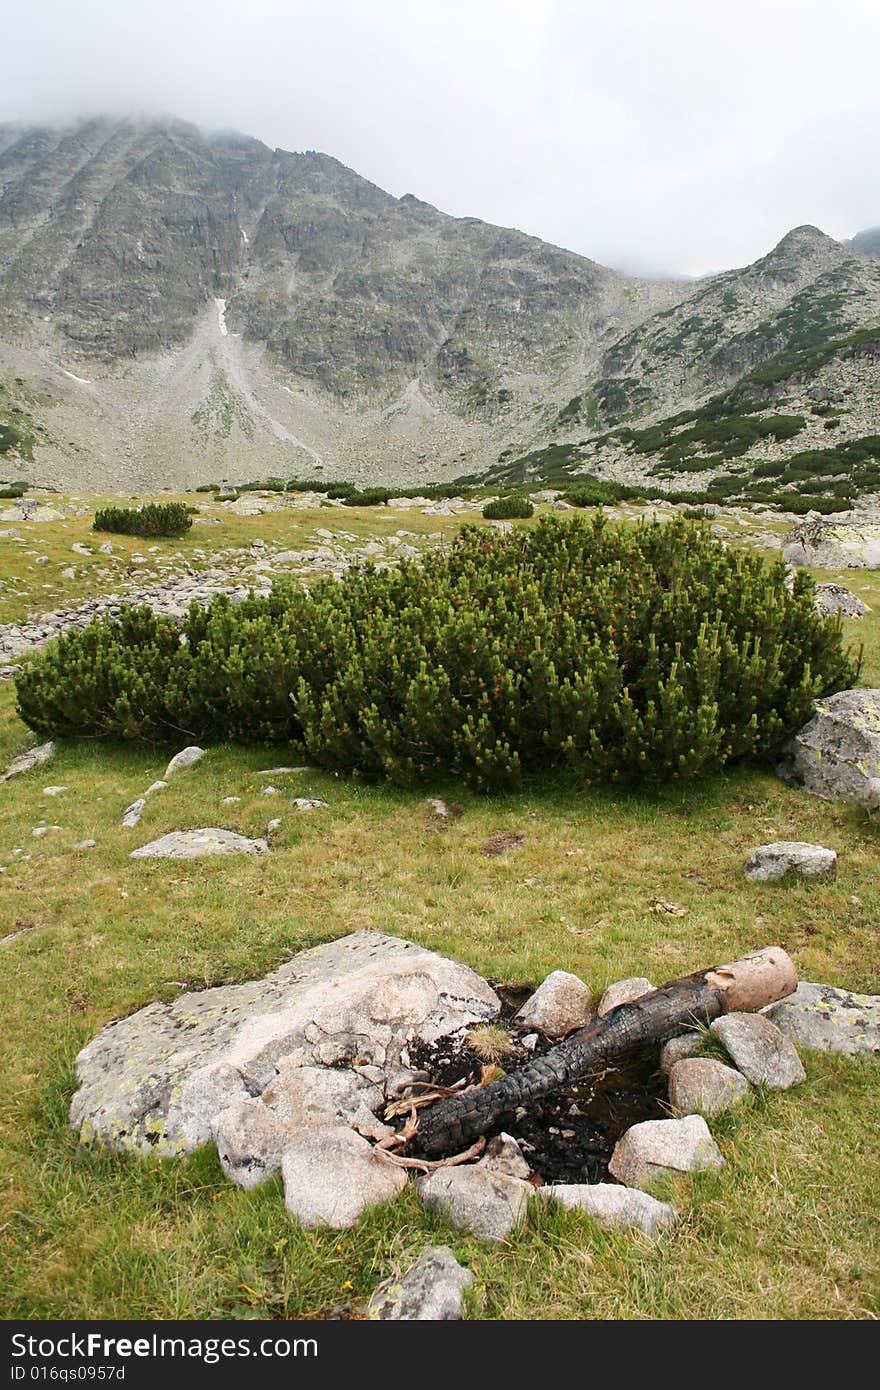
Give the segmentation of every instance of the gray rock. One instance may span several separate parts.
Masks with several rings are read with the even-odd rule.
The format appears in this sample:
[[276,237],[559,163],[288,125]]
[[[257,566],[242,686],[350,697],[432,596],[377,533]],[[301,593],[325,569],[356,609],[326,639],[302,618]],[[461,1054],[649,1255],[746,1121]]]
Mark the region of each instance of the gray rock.
[[804,877],[835,876],[837,871],[837,852],[818,845],[801,842],[775,842],[759,846],[751,851],[744,870],[745,877],[751,881],[768,881],[780,879],[790,874]]
[[606,1183],[594,1184],[554,1184],[537,1189],[541,1197],[557,1201],[569,1209],[586,1211],[603,1226],[614,1228],[635,1228],[652,1237],[678,1220],[678,1214],[672,1205],[658,1200],[637,1188]]
[[379,1085],[371,1083],[351,1070],[291,1065],[290,1058],[282,1058],[278,1064],[278,1074],[265,1089],[262,1099],[289,1134],[311,1127],[334,1127],[346,1125],[356,1130],[366,1138],[381,1139],[393,1133],[391,1127],[379,1121],[374,1112],[383,1104],[383,1092]]
[[591,991],[583,981],[569,972],[557,970],[550,973],[515,1015],[514,1022],[520,1028],[538,1031],[548,1037],[555,1039],[561,1038],[575,1029],[584,1026],[591,1015],[593,1000]]
[[418,1181],[418,1189],[424,1204],[443,1215],[454,1225],[484,1240],[495,1241],[506,1238],[525,1218],[528,1200],[534,1189],[524,1180],[478,1165],[439,1169]]
[[0,776],[0,783],[4,782],[12,777],[26,772],[46,762],[55,752],[55,742],[49,741],[27,751],[17,756]]
[[625,1003],[630,1003],[652,992],[655,988],[649,980],[643,977],[630,977],[615,982],[608,986],[603,994],[598,1007],[597,1013],[599,1017],[603,1017],[614,1009]]
[[787,1089],[806,1080],[804,1068],[792,1043],[773,1022],[763,1015],[734,1012],[717,1019],[710,1025],[712,1031],[721,1041],[737,1068],[755,1085],[763,1085],[770,1089]]
[[483,1156],[477,1165],[493,1172],[501,1173],[524,1180],[528,1179],[531,1170],[523,1155],[518,1141],[510,1135],[503,1132],[490,1141]]
[[59,795],[69,790],[69,787],[62,785],[51,785],[43,788],[43,795],[54,797]]
[[868,779],[856,794],[856,800],[868,814],[871,818],[880,818],[880,777],[874,777]]
[[185,748],[172,758],[168,765],[164,774],[165,781],[176,772],[191,767],[205,755],[206,750],[194,745]]
[[167,787],[168,783],[164,780],[156,780],[147,789],[144,797],[148,797],[158,791]]
[[127,807],[123,814],[122,821],[123,827],[130,828],[136,827],[140,822],[144,810],[146,806],[146,799],[142,797],[137,799]]
[[641,1122],[631,1127],[616,1144],[609,1166],[611,1174],[627,1186],[645,1189],[659,1179],[673,1175],[698,1171],[723,1165],[724,1160],[710,1133],[705,1121],[701,1116],[692,1115],[682,1118]]
[[825,583],[816,585],[815,593],[817,610],[825,617],[839,613],[848,617],[861,617],[870,611],[867,605],[848,589],[836,583]]
[[157,858],[187,859],[236,853],[255,855],[266,853],[269,847],[266,839],[251,839],[236,832],[214,827],[171,832],[131,852],[129,857],[134,859]]
[[289,1065],[345,1067],[357,1060],[380,1068],[385,1077],[400,1073],[407,1044],[417,1038],[430,1042],[498,1015],[501,1002],[484,980],[466,967],[399,938],[363,931],[299,954],[264,979],[181,995],[171,1003],[155,1003],[104,1029],[76,1058],[80,1086],[71,1103],[70,1120],[85,1141],[98,1140],[113,1149],[170,1154],[191,1150],[187,1125],[203,1123],[201,1101],[194,1120],[185,1107],[186,1086],[193,1073],[222,1063],[239,1071],[249,1092],[260,1095],[276,1077],[280,1059],[293,1058]]
[[816,702],[816,713],[785,747],[778,771],[784,779],[802,785],[806,791],[826,799],[857,800],[867,792],[870,781],[880,777],[880,689],[854,689],[841,692]]
[[835,570],[846,568],[880,568],[880,523],[865,521],[841,522],[821,519],[806,521],[798,525],[784,537],[782,551],[784,559],[790,564]]
[[83,850],[96,847],[97,842],[94,838],[90,838],[74,843],[73,849],[78,850]]
[[237,1102],[249,1099],[251,1094],[239,1070],[225,1063],[217,1063],[199,1068],[191,1073],[182,1089],[177,1115],[180,1135],[188,1148],[195,1148],[216,1138],[216,1127],[220,1113]]
[[672,1114],[678,1117],[699,1113],[705,1116],[714,1117],[725,1112],[749,1093],[750,1087],[743,1075],[713,1058],[690,1057],[676,1061],[669,1072],[669,1096]]
[[350,1128],[337,1127],[328,1129],[308,1129],[287,1142],[282,1160],[285,1202],[288,1211],[306,1228],[328,1226],[334,1229],[347,1229],[354,1225],[368,1206],[393,1199],[406,1185],[406,1171],[379,1158],[369,1143]]
[[665,1073],[670,1072],[675,1063],[683,1059],[696,1056],[703,1051],[704,1043],[704,1033],[694,1030],[670,1039],[661,1049],[659,1060],[660,1069]]
[[460,1265],[447,1246],[432,1246],[424,1249],[419,1257],[403,1276],[386,1279],[375,1290],[366,1306],[366,1317],[370,1320],[457,1320],[461,1318],[463,1290],[475,1282],[474,1273]]
[[287,1137],[279,1118],[258,1098],[248,1098],[235,1101],[221,1110],[215,1119],[214,1124],[218,1155],[224,1172],[238,1186],[249,1189],[264,1181],[281,1168],[283,1150]]
[[319,809],[326,808],[328,803],[320,799],[316,798],[299,797],[293,799],[293,805],[297,807],[300,811],[307,812]]
[[797,1044],[825,1052],[847,1055],[854,1055],[880,1052],[880,996],[856,993],[819,983],[801,982],[793,995],[768,1009],[766,1015],[787,1037]]

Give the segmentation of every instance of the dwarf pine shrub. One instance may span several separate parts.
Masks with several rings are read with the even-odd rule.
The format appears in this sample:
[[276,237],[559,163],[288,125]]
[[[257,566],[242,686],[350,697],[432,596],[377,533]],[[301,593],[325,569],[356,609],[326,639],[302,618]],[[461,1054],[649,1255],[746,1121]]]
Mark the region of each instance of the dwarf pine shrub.
[[534,514],[534,507],[527,495],[523,493],[513,492],[494,499],[486,503],[482,510],[483,517],[487,519],[528,519]]
[[94,531],[132,535],[143,537],[180,537],[193,525],[188,509],[183,503],[173,503],[147,504],[140,508],[109,508],[97,510],[93,524]]
[[68,633],[26,664],[16,678],[19,712],[40,735],[115,734],[130,738],[291,742],[321,766],[413,786],[439,773],[456,773],[481,790],[516,786],[528,770],[567,765],[588,782],[634,778],[656,782],[693,776],[736,759],[769,756],[808,718],[815,698],[854,683],[859,667],[842,648],[841,621],[818,616],[810,577],[799,572],[789,593],[782,564],[768,568],[757,554],[723,548],[708,529],[680,520],[631,528],[610,525],[600,513],[593,520],[542,518],[535,528],[501,535],[465,526],[451,549],[386,572],[367,565],[304,590],[286,581],[236,607],[223,598],[191,611],[181,628],[140,608]]

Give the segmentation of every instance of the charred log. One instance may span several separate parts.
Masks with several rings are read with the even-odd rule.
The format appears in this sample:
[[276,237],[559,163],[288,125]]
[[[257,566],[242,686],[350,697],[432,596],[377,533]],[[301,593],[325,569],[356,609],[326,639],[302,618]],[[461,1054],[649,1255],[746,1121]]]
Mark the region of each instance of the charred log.
[[722,1014],[738,1011],[752,1012],[788,996],[797,986],[796,970],[787,954],[780,947],[769,947],[734,962],[670,981],[647,995],[623,1005],[577,1032],[528,1065],[487,1085],[440,1102],[421,1114],[412,1146],[426,1154],[456,1153],[522,1108],[531,1108],[544,1098],[581,1080],[595,1064],[610,1061],[644,1045],[660,1044],[690,1027],[706,1025]]

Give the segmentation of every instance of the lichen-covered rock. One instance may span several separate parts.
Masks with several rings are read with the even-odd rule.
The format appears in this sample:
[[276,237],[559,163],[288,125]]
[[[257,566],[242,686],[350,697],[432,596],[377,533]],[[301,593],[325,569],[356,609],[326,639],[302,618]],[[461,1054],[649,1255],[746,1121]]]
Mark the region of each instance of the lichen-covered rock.
[[835,570],[846,568],[865,568],[872,569],[880,567],[880,523],[866,521],[848,522],[823,520],[803,521],[784,537],[782,551],[784,559],[790,564]]
[[778,771],[785,780],[802,785],[806,791],[826,799],[860,800],[872,778],[880,778],[880,689],[852,689],[843,691],[816,702],[816,713],[785,747]]
[[790,1039],[799,1045],[830,1053],[854,1055],[880,1052],[880,996],[856,993],[819,983],[801,982],[793,995],[768,1009],[766,1016]]
[[196,829],[170,832],[131,852],[129,857],[133,859],[159,858],[186,859],[241,853],[249,855],[258,855],[269,851],[267,839],[253,839],[223,828],[206,827]]
[[48,761],[55,752],[55,742],[49,741],[29,750],[15,757],[6,769],[0,776],[0,783],[28,771]]
[[442,1168],[418,1181],[418,1190],[424,1203],[444,1216],[454,1225],[486,1241],[503,1240],[520,1225],[525,1217],[528,1200],[534,1189],[523,1179],[479,1165]]
[[429,1042],[498,1015],[501,1002],[486,982],[470,969],[402,939],[364,931],[303,952],[263,979],[181,995],[171,1003],[154,1003],[105,1029],[76,1058],[80,1087],[73,1098],[69,1118],[84,1140],[99,1140],[114,1149],[166,1154],[187,1151],[196,1146],[188,1125],[211,1123],[201,1099],[190,1102],[186,1083],[205,1068],[224,1065],[239,1073],[249,1094],[260,1095],[275,1078],[281,1058],[306,1067],[370,1064],[387,1077],[401,1072],[401,1054],[414,1037]]
[[354,1225],[368,1206],[393,1199],[406,1185],[406,1172],[379,1157],[368,1142],[348,1127],[336,1127],[328,1129],[308,1129],[286,1144],[281,1163],[286,1208],[306,1228],[326,1226],[336,1229],[347,1229]]
[[629,977],[613,983],[607,987],[602,996],[597,1011],[598,1017],[603,1017],[614,1009],[624,1004],[634,1002],[655,990],[653,984],[646,977]]
[[461,1318],[463,1290],[474,1283],[475,1277],[472,1271],[460,1265],[447,1246],[431,1246],[424,1249],[419,1257],[401,1277],[387,1279],[377,1286],[366,1307],[366,1317],[370,1320],[457,1320]]
[[861,617],[870,611],[867,605],[848,589],[836,583],[824,583],[816,586],[815,599],[817,609],[822,616],[830,616],[838,613],[848,617]]
[[804,1068],[792,1043],[773,1022],[763,1015],[733,1012],[712,1022],[711,1029],[722,1043],[736,1066],[753,1085],[763,1085],[770,1089],[787,1089],[806,1080]]
[[672,1067],[669,1074],[669,1098],[673,1116],[681,1117],[697,1113],[714,1117],[725,1112],[750,1092],[749,1083],[741,1073],[712,1058],[691,1057],[679,1060]]
[[569,1209],[585,1211],[605,1227],[637,1229],[652,1237],[678,1220],[678,1214],[672,1205],[658,1200],[637,1188],[606,1183],[593,1184],[554,1184],[538,1189],[539,1194],[546,1199],[556,1200]]
[[759,846],[751,851],[744,870],[745,877],[751,881],[766,881],[777,880],[791,874],[806,877],[835,876],[837,869],[837,852],[818,845],[802,842],[775,842]]
[[641,1122],[631,1127],[617,1142],[608,1167],[612,1175],[627,1186],[645,1189],[661,1178],[722,1166],[724,1161],[703,1117],[695,1115],[682,1118]]
[[166,780],[176,772],[183,770],[192,766],[204,757],[206,750],[196,745],[192,745],[185,748],[172,758],[165,771],[163,780]]
[[514,1021],[518,1027],[525,1029],[535,1029],[549,1038],[560,1039],[575,1029],[584,1026],[591,1015],[593,1002],[590,988],[576,976],[566,971],[557,970],[550,973],[516,1014]]

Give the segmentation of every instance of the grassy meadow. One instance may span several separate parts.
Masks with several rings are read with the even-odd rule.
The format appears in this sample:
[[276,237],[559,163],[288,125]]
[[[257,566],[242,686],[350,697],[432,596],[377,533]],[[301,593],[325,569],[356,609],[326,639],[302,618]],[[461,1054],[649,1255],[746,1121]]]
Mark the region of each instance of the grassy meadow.
[[[82,1147],[66,1124],[77,1050],[103,1026],[158,998],[263,975],[303,948],[364,928],[398,934],[461,959],[496,982],[536,983],[556,967],[580,974],[596,992],[623,975],[647,975],[656,983],[775,942],[789,950],[802,978],[880,994],[880,830],[855,806],[822,802],[784,786],[770,771],[746,767],[661,792],[582,789],[562,775],[533,780],[517,795],[483,799],[450,782],[411,792],[313,772],[267,777],[259,770],[294,761],[281,749],[218,747],[150,800],[138,829],[122,829],[121,811],[156,779],[175,750],[69,741],[48,764],[0,786],[0,977],[3,1071],[0,1102],[0,1314],[25,1318],[307,1318],[357,1313],[376,1283],[428,1243],[447,1243],[478,1276],[467,1315],[484,1319],[873,1318],[880,1312],[880,1227],[876,1186],[880,1125],[877,1061],[804,1054],[808,1083],[785,1094],[759,1094],[712,1126],[727,1166],[670,1187],[683,1221],[657,1241],[602,1230],[584,1215],[550,1208],[536,1200],[526,1229],[499,1246],[483,1246],[422,1209],[412,1188],[347,1232],[303,1231],[285,1213],[279,1179],[246,1193],[228,1183],[210,1146],[182,1162],[120,1157]],[[315,509],[233,518],[198,495],[184,498],[222,521],[158,545],[147,566],[131,566],[149,543],[113,536],[114,558],[70,554],[75,541],[97,546],[88,515],[16,530],[26,542],[0,537],[0,622],[111,590],[125,572],[147,582],[184,565],[207,568],[221,549],[248,547],[255,538],[292,547],[313,542],[316,526],[365,538],[397,531],[453,534],[460,519],[378,509]],[[130,850],[169,830],[216,824],[256,836],[278,815],[283,822],[271,854],[256,858],[131,862]],[[839,875],[832,882],[747,884],[741,870],[751,847],[777,838],[816,841],[839,851]],[[874,612],[845,626],[848,639],[865,647],[862,684],[880,686],[880,572],[852,571],[832,576],[859,592]],[[35,740],[16,715],[12,682],[0,682],[0,768]],[[508,830],[523,836],[521,846],[492,857],[481,852],[489,837]],[[294,796],[320,796],[328,809],[303,814],[290,804]],[[442,823],[424,799],[442,795],[454,813]]]

